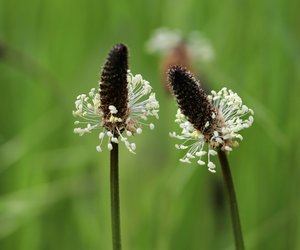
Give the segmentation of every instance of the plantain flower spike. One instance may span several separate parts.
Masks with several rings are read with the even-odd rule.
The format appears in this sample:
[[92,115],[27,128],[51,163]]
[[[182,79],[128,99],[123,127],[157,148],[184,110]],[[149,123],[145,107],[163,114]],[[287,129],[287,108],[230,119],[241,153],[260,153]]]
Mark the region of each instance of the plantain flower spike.
[[78,96],[75,102],[75,110],[72,115],[79,118],[74,124],[81,126],[74,129],[74,133],[78,134],[81,136],[94,130],[100,130],[99,135],[99,144],[96,148],[97,152],[102,152],[102,146],[103,142],[107,137],[107,148],[111,151],[113,147],[113,143],[123,142],[130,152],[135,153],[136,144],[129,142],[129,138],[135,134],[141,134],[143,125],[147,125],[150,129],[154,129],[154,123],[148,123],[148,119],[151,115],[158,119],[159,104],[155,97],[149,82],[143,79],[141,75],[132,75],[128,68],[128,49],[126,45],[122,44],[117,44],[111,50],[103,67],[99,84],[99,90],[92,88],[88,95],[82,94]]
[[[200,84],[189,71],[179,66],[172,66],[168,72],[168,79],[170,87],[176,98],[179,108],[177,112],[175,122],[178,123],[181,129],[181,133],[171,132],[169,136],[182,140],[181,144],[174,145],[178,149],[187,151],[180,161],[185,163],[189,163],[196,158],[199,165],[203,165],[207,164],[209,172],[215,172],[216,165],[211,161],[211,156],[217,155],[217,150],[222,150],[226,152],[232,151],[232,148],[239,145],[237,139],[242,140],[243,138],[238,132],[251,126],[253,122],[253,111],[243,104],[241,98],[234,92],[226,88],[222,88],[219,92],[211,91],[211,95],[207,95],[201,87]],[[202,157],[207,156],[207,163]]]

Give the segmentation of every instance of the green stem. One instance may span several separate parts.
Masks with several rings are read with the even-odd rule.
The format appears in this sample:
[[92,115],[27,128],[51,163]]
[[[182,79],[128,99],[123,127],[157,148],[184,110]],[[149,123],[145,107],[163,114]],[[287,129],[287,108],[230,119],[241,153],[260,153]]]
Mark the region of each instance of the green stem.
[[121,250],[121,240],[120,219],[120,212],[119,191],[119,179],[118,148],[118,144],[114,143],[112,143],[113,148],[110,152],[110,173],[111,195],[111,212],[112,232],[112,236],[113,250]]
[[235,245],[237,250],[243,250],[245,249],[244,244],[242,231],[240,221],[238,207],[235,191],[230,169],[226,154],[223,150],[218,150],[218,154],[221,165],[224,181],[227,193],[229,199],[231,214],[232,225],[235,239]]

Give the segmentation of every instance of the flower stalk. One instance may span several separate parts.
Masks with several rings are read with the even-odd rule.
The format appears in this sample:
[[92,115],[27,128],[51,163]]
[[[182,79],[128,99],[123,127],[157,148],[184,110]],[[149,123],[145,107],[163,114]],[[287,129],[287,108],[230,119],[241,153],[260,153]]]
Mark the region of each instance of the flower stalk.
[[245,249],[244,244],[242,230],[239,215],[238,205],[237,202],[234,186],[231,173],[229,164],[226,153],[223,150],[219,149],[218,151],[218,155],[221,166],[225,186],[227,194],[229,201],[231,216],[233,230],[235,242],[236,249],[239,250],[243,250]]
[[112,234],[112,238],[113,250],[120,250],[122,249],[121,244],[121,236],[120,215],[120,208],[119,187],[119,169],[118,144],[113,142],[112,143],[112,149],[110,152],[110,181],[111,203],[111,212]]

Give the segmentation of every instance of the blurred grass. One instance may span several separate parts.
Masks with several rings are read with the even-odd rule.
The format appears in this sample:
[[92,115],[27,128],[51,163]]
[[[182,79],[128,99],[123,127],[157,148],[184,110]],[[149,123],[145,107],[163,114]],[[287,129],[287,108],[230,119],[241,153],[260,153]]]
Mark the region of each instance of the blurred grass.
[[122,230],[124,249],[138,250],[195,249],[233,249],[231,228],[227,207],[214,201],[214,186],[221,184],[220,170],[215,176],[199,166],[185,166],[178,162],[179,154],[174,148],[175,140],[168,138],[168,132],[176,128],[173,121],[176,110],[175,102],[165,94],[160,82],[158,68],[159,58],[145,54],[144,44],[154,29],[161,26],[180,29],[186,33],[195,30],[201,30],[207,34],[216,50],[217,59],[215,63],[204,68],[214,89],[218,89],[225,85],[239,93],[249,107],[253,107],[256,113],[254,126],[243,133],[245,139],[237,149],[229,156],[236,186],[247,249],[300,249],[299,213],[300,209],[299,186],[300,147],[298,141],[300,133],[299,99],[300,61],[299,3],[295,1],[235,1],[214,2],[190,0],[181,2],[166,0],[120,2],[114,1],[78,1],[0,0],[0,46],[2,50],[0,61],[0,113],[0,249],[8,250],[73,249],[111,249],[110,230],[108,153],[99,154],[94,150],[98,138],[93,135],[80,138],[72,133],[74,120],[71,114],[75,97],[97,85],[99,71],[107,52],[113,44],[121,41],[127,43],[131,51],[130,65],[133,73],[140,73],[151,82],[161,104],[160,119],[154,131],[145,131],[142,136],[135,138],[138,147],[136,155],[129,155],[125,148],[121,146],[121,196]]

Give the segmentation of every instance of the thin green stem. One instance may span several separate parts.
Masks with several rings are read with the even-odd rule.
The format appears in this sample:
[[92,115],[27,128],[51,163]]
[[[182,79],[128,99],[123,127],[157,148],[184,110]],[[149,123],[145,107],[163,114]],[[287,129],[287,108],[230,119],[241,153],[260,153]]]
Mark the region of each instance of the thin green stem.
[[110,152],[110,174],[111,196],[111,212],[112,232],[112,236],[113,250],[121,250],[121,240],[120,219],[120,212],[119,191],[119,173],[118,152],[118,144],[114,143],[112,143],[113,148]]
[[218,150],[218,154],[221,165],[224,181],[227,193],[229,199],[231,214],[232,225],[235,239],[235,245],[237,250],[243,250],[245,249],[244,244],[242,230],[240,222],[238,206],[232,178],[228,160],[225,152],[221,150]]

